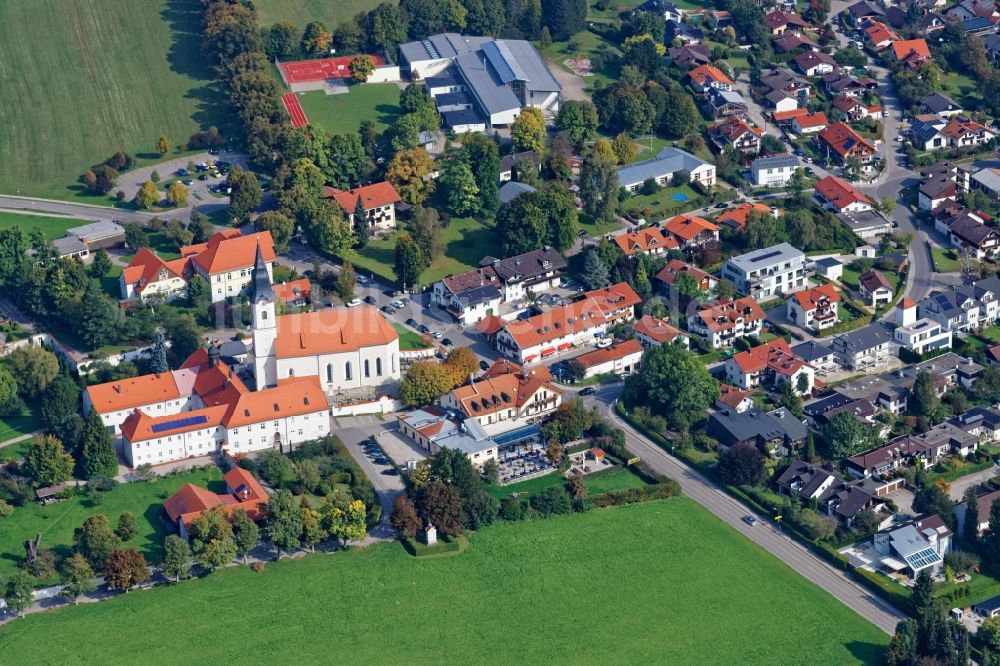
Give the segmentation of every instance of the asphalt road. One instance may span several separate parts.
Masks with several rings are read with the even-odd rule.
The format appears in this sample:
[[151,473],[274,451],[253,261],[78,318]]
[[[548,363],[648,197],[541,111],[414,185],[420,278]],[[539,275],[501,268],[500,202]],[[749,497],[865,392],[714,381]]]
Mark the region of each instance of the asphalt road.
[[755,526],[748,526],[741,518],[753,512],[728,495],[699,473],[651,442],[618,417],[612,407],[620,394],[622,385],[615,384],[599,390],[596,396],[589,397],[584,401],[594,404],[601,404],[607,407],[609,419],[626,433],[626,445],[630,452],[640,457],[655,471],[679,482],[684,494],[699,503],[731,527],[763,548],[888,634],[894,633],[896,624],[906,616],[834,568],[789,537],[780,533],[767,522],[760,522]]

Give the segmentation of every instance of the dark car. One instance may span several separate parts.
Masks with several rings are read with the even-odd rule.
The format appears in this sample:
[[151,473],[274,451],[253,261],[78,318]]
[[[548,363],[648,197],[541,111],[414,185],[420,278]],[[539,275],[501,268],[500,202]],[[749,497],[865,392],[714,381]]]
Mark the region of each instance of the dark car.
[[808,175],[812,176],[815,172],[813,168],[811,167],[805,167],[804,172]]
[[489,369],[490,365],[487,361],[483,360],[481,360],[479,364],[481,369],[485,371]]
[[207,174],[203,173],[198,177],[198,180],[203,181],[207,180],[208,177]]
[[183,168],[178,168],[176,172],[176,175],[181,176],[186,176],[188,175],[188,171],[187,169],[182,167]]
[[377,304],[377,300],[373,296],[369,295],[362,299],[367,303],[372,305],[376,305]]
[[415,319],[411,318],[408,318],[405,323],[409,326],[415,328],[419,325],[418,324]]
[[398,470],[392,467],[389,467],[381,472],[381,474],[389,476],[395,476],[399,474]]
[[584,229],[580,229],[578,232],[578,236],[583,237],[587,236],[588,234],[588,232]]
[[430,330],[428,326],[424,324],[420,324],[418,328],[418,330],[422,333],[426,334],[430,332]]
[[380,310],[385,313],[389,315],[394,315],[397,311],[391,307],[387,305],[381,307]]
[[586,387],[579,391],[578,395],[585,396],[590,395],[594,395],[596,392],[594,387]]
[[727,208],[729,204],[724,202],[722,203],[716,204],[715,207],[717,209],[722,209]]
[[443,338],[440,342],[442,346],[449,347],[453,346],[453,345],[452,341],[448,338]]

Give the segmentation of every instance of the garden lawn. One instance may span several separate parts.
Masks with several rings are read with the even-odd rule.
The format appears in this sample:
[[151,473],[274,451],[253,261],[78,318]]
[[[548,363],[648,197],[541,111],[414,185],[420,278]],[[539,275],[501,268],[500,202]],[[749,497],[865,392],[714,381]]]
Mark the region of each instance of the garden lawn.
[[[42,426],[39,416],[28,407],[20,415],[8,416],[0,419],[0,443],[4,442],[19,436],[31,433],[41,428]],[[10,457],[4,455],[2,450],[0,450],[0,459]]]
[[[588,30],[584,30],[572,36],[567,42],[555,42],[545,49],[539,49],[542,55],[556,64],[567,72],[574,73],[564,62],[568,59],[578,58],[594,60],[596,55],[604,45],[610,53],[621,57],[621,52],[617,45]],[[583,78],[587,86],[587,92],[593,92],[593,85],[598,80],[606,85],[616,82],[620,74],[620,64],[608,65],[589,76]]]
[[[780,664],[807,647],[811,666],[881,663],[887,635],[685,497],[518,524],[501,524],[472,535],[467,550],[458,557],[414,559],[397,543],[268,564],[263,574],[236,566],[197,580],[24,618],[0,628],[0,662],[29,664],[43,644],[46,662],[179,663],[196,654],[199,662],[352,662],[360,657],[373,664],[440,662],[445,649],[448,663],[573,664],[645,663]],[[107,628],[129,626],[139,639],[108,641]]]
[[935,272],[958,272],[961,268],[958,255],[955,250],[948,248],[932,248],[932,255]]
[[0,448],[0,461],[15,460],[21,460],[25,457],[32,442],[32,438],[27,438],[19,441],[13,444],[7,445]]
[[[40,228],[47,240],[53,240],[65,236],[68,229],[86,224],[89,221],[79,219],[25,214],[7,211],[0,211],[0,228],[20,227],[26,235],[36,228]],[[4,168],[0,163],[0,169]]]
[[230,120],[227,102],[217,89],[211,66],[201,53],[199,3],[186,0],[34,0],[28,2],[16,1],[0,2],[0,109],[5,109],[0,131],[0,192],[63,199],[81,198],[96,200],[83,194],[77,179],[83,171],[120,150],[152,160],[160,159],[152,150],[157,137],[165,134],[174,145],[185,143],[194,132],[215,125],[225,129]]
[[[73,533],[90,515],[101,514],[106,515],[114,528],[121,513],[129,510],[137,517],[138,535],[126,544],[137,548],[150,561],[160,561],[163,541],[168,532],[163,517],[162,502],[187,482],[207,488],[215,492],[226,492],[221,471],[214,466],[208,469],[196,470],[173,476],[162,477],[151,483],[141,482],[122,484],[102,496],[103,502],[98,506],[92,506],[77,495],[61,502],[44,506],[32,503],[16,508],[11,516],[3,520],[3,527],[0,531],[0,576],[6,577],[16,571],[16,564],[24,555],[22,542],[41,532],[43,546],[53,549],[60,556],[68,555],[73,545]],[[0,662],[6,661],[1,655]]]
[[[474,269],[485,256],[496,256],[501,251],[495,231],[470,218],[452,218],[448,226],[442,229],[442,239],[445,245],[444,254],[436,259],[421,275],[421,285],[429,285],[449,275],[456,275]],[[392,284],[396,284],[394,269],[397,232],[371,241],[366,247],[355,252],[352,261],[358,272],[373,274]]]
[[400,351],[404,351],[427,348],[429,346],[424,341],[423,336],[403,325],[398,323],[392,322],[392,326],[399,335],[399,345]]
[[996,326],[989,326],[978,331],[978,336],[994,344],[1000,343],[1000,327]]
[[[697,193],[688,183],[679,187],[664,187],[652,194],[647,195],[637,194],[626,197],[619,208],[624,212],[637,212],[639,216],[650,222],[657,221],[681,213],[692,212],[702,205],[706,200]],[[682,195],[688,198],[685,202],[671,198],[675,195]]]
[[356,14],[373,9],[378,4],[368,0],[297,0],[255,0],[261,27],[267,27],[280,21],[292,21],[300,31],[311,21],[323,21],[329,29],[334,29],[339,22],[353,18]]
[[399,87],[393,83],[371,83],[351,86],[348,93],[327,96],[323,91],[310,91],[298,95],[302,107],[311,125],[319,127],[333,134],[352,134],[357,132],[363,119],[373,120],[379,133],[393,125],[402,114],[399,104]]

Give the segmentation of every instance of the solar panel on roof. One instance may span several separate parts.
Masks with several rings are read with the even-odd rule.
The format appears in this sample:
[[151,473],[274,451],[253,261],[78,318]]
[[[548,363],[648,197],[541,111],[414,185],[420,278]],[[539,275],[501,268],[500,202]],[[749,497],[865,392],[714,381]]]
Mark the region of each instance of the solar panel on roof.
[[764,254],[760,256],[754,257],[750,260],[754,263],[766,260],[781,255],[781,251],[773,251]]
[[206,423],[208,418],[204,415],[196,415],[154,424],[152,427],[152,432],[157,433],[198,424]]
[[435,59],[439,58],[439,54],[433,45],[429,40],[423,40],[422,43],[425,48],[430,56]]

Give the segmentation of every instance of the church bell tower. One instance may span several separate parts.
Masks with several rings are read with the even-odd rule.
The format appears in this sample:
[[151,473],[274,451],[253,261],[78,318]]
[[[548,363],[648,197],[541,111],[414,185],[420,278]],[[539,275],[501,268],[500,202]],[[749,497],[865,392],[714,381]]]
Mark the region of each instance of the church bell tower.
[[256,389],[260,390],[277,384],[277,372],[274,346],[277,335],[277,326],[275,310],[275,295],[271,286],[270,277],[258,242],[255,264],[252,273],[251,283],[253,288],[252,299],[253,314],[252,323],[252,331],[254,366]]

